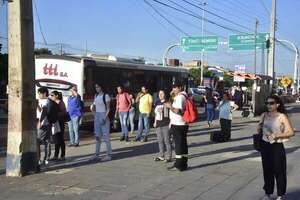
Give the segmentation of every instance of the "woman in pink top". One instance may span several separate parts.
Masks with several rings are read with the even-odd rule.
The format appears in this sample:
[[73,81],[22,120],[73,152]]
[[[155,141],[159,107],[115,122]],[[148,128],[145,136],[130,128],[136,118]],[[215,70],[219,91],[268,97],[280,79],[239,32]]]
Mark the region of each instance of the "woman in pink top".
[[131,107],[131,100],[129,95],[126,91],[125,93],[124,90],[122,86],[118,86],[117,89],[118,95],[117,93],[116,100],[116,115],[119,114],[120,124],[121,124],[122,134],[120,138],[120,141],[124,141],[124,139],[127,143],[129,141],[127,123],[128,113]]

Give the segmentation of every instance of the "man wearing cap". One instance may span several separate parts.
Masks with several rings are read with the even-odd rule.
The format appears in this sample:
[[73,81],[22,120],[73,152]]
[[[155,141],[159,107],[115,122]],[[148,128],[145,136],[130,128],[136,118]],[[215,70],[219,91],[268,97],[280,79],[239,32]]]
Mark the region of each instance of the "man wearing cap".
[[188,153],[187,139],[188,125],[184,120],[183,117],[187,95],[187,94],[183,89],[183,83],[179,81],[175,81],[173,85],[172,93],[175,95],[174,100],[172,104],[168,103],[164,104],[170,109],[170,131],[173,136],[175,143],[175,157],[176,159],[174,165],[168,168],[168,170],[176,170],[183,171],[187,169]]

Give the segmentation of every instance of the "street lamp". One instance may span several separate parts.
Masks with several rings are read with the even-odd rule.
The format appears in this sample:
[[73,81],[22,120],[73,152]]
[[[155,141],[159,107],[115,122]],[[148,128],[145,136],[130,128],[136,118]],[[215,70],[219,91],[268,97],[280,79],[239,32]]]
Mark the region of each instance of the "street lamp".
[[293,90],[293,94],[298,94],[299,92],[299,78],[298,74],[299,76],[298,69],[299,71],[298,67],[299,51],[296,45],[293,43],[287,40],[284,40],[276,39],[277,41],[286,43],[292,46],[295,52],[294,70],[293,83],[293,87],[292,85]]
[[[203,61],[204,57],[204,49],[202,49],[201,54],[201,70],[200,81],[200,85],[203,85],[203,73],[204,69],[202,68],[204,68],[203,63],[204,65]],[[202,38],[203,38],[204,34],[204,23],[205,9],[202,9],[202,27],[201,25],[202,29],[201,27],[202,31],[201,29]],[[202,4],[199,4],[203,7],[205,7],[207,4],[207,2],[203,1]]]

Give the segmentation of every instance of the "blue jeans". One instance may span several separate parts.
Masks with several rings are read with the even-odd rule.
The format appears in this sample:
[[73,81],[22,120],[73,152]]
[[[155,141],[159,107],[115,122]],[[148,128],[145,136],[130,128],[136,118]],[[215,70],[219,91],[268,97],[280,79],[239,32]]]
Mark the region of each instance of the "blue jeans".
[[207,122],[209,123],[213,121],[215,117],[215,109],[213,104],[207,104],[206,108],[207,114]]
[[144,136],[147,137],[149,133],[150,126],[149,121],[149,115],[151,114],[141,113],[139,115],[138,129],[138,133],[136,137],[136,138],[140,138],[142,136],[143,130],[144,128]]
[[96,147],[95,154],[98,156],[100,153],[101,145],[102,141],[104,141],[106,145],[106,155],[110,155],[112,151],[112,149],[110,139],[110,123],[109,119],[105,118],[105,113],[103,112],[95,112],[94,115],[94,129],[96,140]]
[[130,129],[133,134],[135,127],[134,121],[135,115],[135,108],[131,108],[129,111],[129,116],[127,122],[128,128],[130,124]]
[[128,116],[128,112],[119,112],[119,116],[122,132],[122,136],[128,137],[128,133],[127,122],[126,124]]
[[68,122],[69,133],[70,143],[71,144],[79,144],[79,125],[80,117],[78,116],[74,117],[71,117],[71,121]]

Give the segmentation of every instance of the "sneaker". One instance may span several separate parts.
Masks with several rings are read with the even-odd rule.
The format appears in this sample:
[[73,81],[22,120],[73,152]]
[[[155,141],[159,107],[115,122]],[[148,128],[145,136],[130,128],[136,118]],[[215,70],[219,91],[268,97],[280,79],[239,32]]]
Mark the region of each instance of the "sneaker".
[[79,147],[79,143],[77,143],[73,146],[78,147]]
[[134,138],[136,139],[133,141],[137,142],[142,140],[139,138]]
[[155,156],[154,161],[165,161],[165,158],[158,156],[160,157],[156,157]]
[[92,156],[89,160],[90,161],[96,161],[100,160],[99,156],[97,155]]
[[125,141],[128,142],[130,142],[130,140],[128,136],[126,138],[125,136]]
[[111,156],[107,155],[102,159],[100,160],[104,162],[106,161],[110,161],[112,159]]
[[44,165],[48,165],[49,163],[49,161],[48,160],[44,160],[43,163]]
[[73,147],[74,145],[75,144],[70,144],[72,143],[68,144],[68,147]]
[[140,141],[143,142],[147,142],[148,141],[148,137],[146,136]]
[[286,199],[282,196],[279,196],[275,199],[278,200],[283,200]]
[[65,157],[62,157],[57,160],[59,161],[65,161],[66,160]]
[[124,141],[125,140],[125,136],[121,136],[120,139],[120,141]]
[[266,195],[260,200],[272,200],[272,199],[270,195]]

